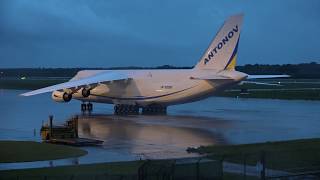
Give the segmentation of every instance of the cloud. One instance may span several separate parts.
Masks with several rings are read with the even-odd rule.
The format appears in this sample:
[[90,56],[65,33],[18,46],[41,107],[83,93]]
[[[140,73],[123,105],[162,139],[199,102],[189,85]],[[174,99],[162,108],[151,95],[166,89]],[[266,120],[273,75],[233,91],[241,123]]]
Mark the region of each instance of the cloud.
[[294,63],[312,60],[319,61],[320,57],[318,49],[320,48],[318,34],[320,27],[319,17],[320,13],[320,1],[314,0],[288,0],[280,1],[276,0],[254,1],[241,0],[237,1],[216,1],[208,0],[200,1],[165,0],[161,1],[149,0],[126,1],[122,0],[70,0],[66,1],[60,0],[2,0],[0,6],[0,51],[0,67],[49,66],[61,67],[84,66],[94,67],[99,66],[109,67],[114,66],[128,66],[132,65],[147,66],[166,64],[189,66],[195,64],[225,19],[230,15],[241,12],[245,12],[245,19],[240,43],[238,60],[239,64],[252,63]]

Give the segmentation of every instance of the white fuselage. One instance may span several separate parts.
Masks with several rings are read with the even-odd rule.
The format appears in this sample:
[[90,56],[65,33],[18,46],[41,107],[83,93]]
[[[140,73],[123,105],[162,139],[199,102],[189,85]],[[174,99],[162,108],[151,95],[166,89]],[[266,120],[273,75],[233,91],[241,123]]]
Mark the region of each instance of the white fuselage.
[[[155,104],[166,106],[190,102],[206,98],[218,90],[222,90],[237,83],[246,78],[247,75],[243,73],[235,71],[221,71],[219,72],[211,70],[180,69],[182,70],[86,70],[78,72],[76,76],[70,80],[76,80],[100,73],[116,72],[129,74],[133,79],[113,81],[104,83],[103,81],[91,90],[90,96],[85,98],[79,93],[74,93],[73,98],[83,101],[116,104],[122,104],[144,106]],[[213,76],[218,74],[231,78],[227,80],[204,80],[196,79],[193,77],[208,76]]]

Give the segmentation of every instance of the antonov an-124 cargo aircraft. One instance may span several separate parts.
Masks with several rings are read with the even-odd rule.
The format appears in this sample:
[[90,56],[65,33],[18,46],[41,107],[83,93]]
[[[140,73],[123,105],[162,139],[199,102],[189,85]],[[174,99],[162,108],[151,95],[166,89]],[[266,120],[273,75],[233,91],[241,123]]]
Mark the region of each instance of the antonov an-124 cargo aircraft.
[[162,70],[158,69],[146,70],[83,70],[78,72],[72,79],[67,82],[47,87],[22,94],[24,96],[30,96],[50,92],[52,92],[52,99],[58,102],[68,102],[72,99],[76,99],[82,101],[81,108],[84,111],[92,111],[92,102],[114,104],[114,110],[115,114],[138,114],[141,108],[143,113],[165,113],[168,106],[196,101],[206,98],[217,92],[239,83],[248,82],[247,79],[289,77],[286,75],[249,75],[235,70],[239,40],[243,18],[243,14],[230,16],[225,22],[197,64],[191,69],[170,69]]

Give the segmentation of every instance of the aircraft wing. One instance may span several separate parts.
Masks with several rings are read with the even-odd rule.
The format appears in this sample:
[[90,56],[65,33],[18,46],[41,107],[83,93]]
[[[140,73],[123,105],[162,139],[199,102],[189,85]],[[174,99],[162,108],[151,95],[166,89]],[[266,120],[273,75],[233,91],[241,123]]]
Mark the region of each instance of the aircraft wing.
[[247,79],[261,79],[276,78],[280,78],[291,77],[288,75],[248,75]]
[[51,92],[58,90],[66,89],[71,88],[79,88],[88,86],[92,86],[102,83],[117,80],[122,80],[129,79],[129,77],[128,75],[123,73],[107,72],[101,72],[103,73],[98,73],[98,74],[83,78],[78,80],[74,80],[59,84],[43,88],[25,93],[21,94],[23,96],[30,96],[44,93]]

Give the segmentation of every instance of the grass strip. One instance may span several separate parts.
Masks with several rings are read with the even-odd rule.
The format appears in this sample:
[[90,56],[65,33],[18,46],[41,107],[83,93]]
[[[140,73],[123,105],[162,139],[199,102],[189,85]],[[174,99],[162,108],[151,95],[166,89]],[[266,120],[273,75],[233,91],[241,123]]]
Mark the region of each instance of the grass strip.
[[79,148],[62,145],[58,145],[52,144],[29,141],[0,141],[0,163],[17,162],[38,161],[45,160],[49,160],[81,156],[86,154],[87,152]]
[[265,155],[266,167],[272,169],[284,170],[288,171],[297,172],[303,171],[310,170],[315,167],[320,168],[320,138],[315,139],[306,139],[285,141],[273,142],[250,144],[236,145],[218,146],[213,145],[211,146],[202,146],[195,149],[191,149],[191,152],[201,153],[202,154],[206,153],[210,158],[217,159],[222,159],[225,161],[237,163],[241,164],[245,163],[251,165],[256,165],[262,158],[263,154]]

